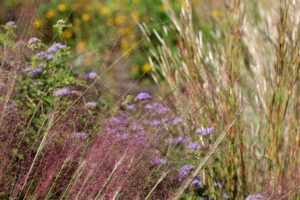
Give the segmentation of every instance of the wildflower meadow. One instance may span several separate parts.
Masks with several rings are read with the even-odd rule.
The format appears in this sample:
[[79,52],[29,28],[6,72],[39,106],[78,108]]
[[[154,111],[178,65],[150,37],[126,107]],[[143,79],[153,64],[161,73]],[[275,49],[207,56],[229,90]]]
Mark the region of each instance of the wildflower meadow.
[[0,0],[0,199],[7,200],[152,200],[300,200],[300,1],[294,0],[120,0]]

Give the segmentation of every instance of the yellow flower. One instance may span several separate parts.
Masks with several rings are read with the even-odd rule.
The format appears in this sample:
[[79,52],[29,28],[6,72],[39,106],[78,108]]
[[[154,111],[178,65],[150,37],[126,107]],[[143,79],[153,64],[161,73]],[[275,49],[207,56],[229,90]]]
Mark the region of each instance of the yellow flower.
[[129,44],[127,40],[128,39],[122,38],[120,42],[120,46],[123,52],[126,52],[129,48]]
[[63,32],[64,36],[64,37],[69,38],[71,38],[73,34],[71,29],[67,29]]
[[62,12],[66,11],[67,7],[66,4],[62,3],[58,5],[58,10]]
[[141,1],[139,0],[133,0],[133,3],[139,3]]
[[133,74],[138,74],[139,72],[139,67],[135,65],[136,66],[133,66],[131,70]]
[[220,16],[220,17],[224,16],[224,12],[221,10],[213,10],[211,11],[211,15],[212,17],[216,17]]
[[115,23],[118,25],[122,24],[125,20],[125,17],[122,15],[117,15],[115,19]]
[[151,71],[151,69],[152,69],[150,64],[149,63],[145,63],[142,67],[143,74],[144,73],[148,73],[147,72]]
[[167,3],[165,4],[161,4],[160,6],[160,10],[163,11],[164,11],[170,7],[171,6]]
[[55,11],[52,9],[51,9],[47,11],[45,15],[46,17],[46,18],[50,19],[51,18],[55,15]]
[[34,27],[32,28],[38,29],[40,27],[41,23],[41,21],[39,20],[35,20],[32,25]]
[[133,18],[137,21],[141,20],[140,19],[140,15],[138,11],[134,11],[132,12]]
[[123,36],[130,33],[131,31],[129,27],[124,27],[126,28],[121,28],[118,30],[118,34],[121,36]]
[[187,8],[187,4],[186,4],[185,0],[181,0],[181,7],[183,8]]
[[90,16],[87,14],[83,14],[82,16],[82,20],[85,21],[89,21],[90,20]]
[[107,15],[109,15],[111,12],[109,8],[105,6],[101,7],[99,11],[100,11],[100,14]]

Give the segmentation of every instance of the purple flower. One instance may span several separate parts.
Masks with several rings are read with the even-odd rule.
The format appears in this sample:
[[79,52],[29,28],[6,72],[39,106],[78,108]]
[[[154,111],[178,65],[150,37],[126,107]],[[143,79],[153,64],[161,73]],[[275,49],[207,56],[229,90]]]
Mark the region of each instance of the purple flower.
[[157,126],[162,123],[158,120],[151,120],[153,121],[148,121],[148,124],[152,126]]
[[43,67],[44,65],[44,63],[41,63],[37,66],[39,67]]
[[227,193],[223,193],[222,197],[225,199],[229,199],[229,195]]
[[71,91],[67,88],[63,88],[59,90],[55,92],[54,91],[54,95],[55,97],[63,95],[68,95],[70,92]]
[[95,79],[97,77],[97,73],[95,72],[91,72],[86,75],[87,79]]
[[212,128],[198,128],[197,130],[196,128],[196,133],[198,133],[204,136],[211,134],[214,134],[215,132],[216,131]]
[[48,51],[49,52],[53,52],[54,53],[58,51],[59,49],[63,49],[66,48],[66,45],[62,45],[61,43],[56,43],[52,45],[48,48],[47,52]]
[[84,132],[76,132],[72,134],[74,135],[74,136],[79,139],[85,139],[91,134]]
[[0,88],[5,88],[6,87],[5,83],[1,83],[0,86]]
[[42,51],[35,54],[37,55],[35,56],[40,57],[45,55],[45,52]]
[[41,68],[36,68],[32,70],[32,75],[35,76],[43,71],[42,70]]
[[87,102],[86,105],[86,107],[91,108],[93,108],[97,106],[97,103],[95,102]]
[[195,143],[191,143],[188,145],[188,149],[190,149],[193,153],[195,150],[199,150],[203,148],[202,147],[200,144]]
[[127,109],[132,110],[135,106],[135,104],[131,104],[127,106]]
[[182,181],[183,178],[187,176],[191,169],[195,168],[194,167],[193,165],[187,165],[183,166],[183,167],[179,169],[179,172],[176,178],[176,180],[181,181]]
[[259,194],[253,194],[255,195],[251,195],[247,196],[245,200],[258,200],[263,199],[263,195]]
[[16,28],[16,25],[14,21],[10,21],[6,23],[6,26],[13,27],[11,28]]
[[184,141],[183,137],[179,137],[177,138],[172,138],[172,144],[180,144],[184,142]]
[[146,104],[144,108],[147,109],[152,109],[153,107],[154,106],[150,104]]
[[154,165],[159,165],[164,164],[168,161],[162,158],[156,157],[155,156],[154,160],[151,161],[151,164]]
[[44,56],[44,59],[47,60],[47,61],[55,59],[53,58],[55,57],[51,54],[48,54]]
[[200,177],[198,176],[196,176],[193,180],[190,185],[192,187],[193,186],[197,186],[201,187],[202,185],[202,181]]
[[163,113],[168,112],[171,110],[167,107],[161,106],[158,108],[158,112]]
[[136,96],[134,100],[136,101],[141,100],[150,99],[151,98],[150,94],[143,92],[140,93]]
[[23,72],[27,72],[31,73],[32,69],[33,68],[28,67],[24,69],[23,68]]
[[170,122],[174,125],[176,125],[184,121],[183,120],[183,119],[179,117],[176,117]]
[[35,81],[34,83],[33,81],[33,85],[39,85],[43,82],[39,81]]
[[213,186],[218,187],[221,189],[222,188],[222,184],[219,182],[215,182],[214,181]]
[[121,140],[125,140],[129,138],[129,133],[124,133],[126,134],[116,134],[116,137],[120,139]]
[[105,120],[107,122],[108,122],[116,124],[120,124],[125,125],[129,124],[128,120],[130,117],[126,115],[118,115],[120,116],[110,118]]
[[28,40],[28,44],[30,45],[35,42],[39,40],[37,39],[39,38],[33,37]]
[[14,104],[9,104],[9,106],[8,104],[6,108],[9,109],[15,109],[16,107],[16,105]]

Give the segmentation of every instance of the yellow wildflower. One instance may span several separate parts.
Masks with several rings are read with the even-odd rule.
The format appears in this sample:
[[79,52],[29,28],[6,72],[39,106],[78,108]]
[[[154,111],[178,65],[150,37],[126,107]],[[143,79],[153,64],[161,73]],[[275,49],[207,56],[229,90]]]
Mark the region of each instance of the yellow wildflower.
[[187,8],[187,4],[186,4],[185,0],[181,0],[181,7],[183,8]]
[[35,20],[32,25],[34,27],[32,28],[38,29],[40,27],[41,23],[41,21],[39,20]]
[[47,11],[45,15],[46,17],[46,18],[50,19],[51,18],[55,15],[55,11],[52,9],[51,9]]
[[115,23],[118,25],[122,24],[125,20],[125,17],[122,15],[117,15],[115,19]]
[[141,20],[140,19],[140,15],[138,11],[134,11],[132,12],[133,18],[137,21]]
[[149,63],[145,63],[142,67],[142,71],[143,73],[147,73],[148,72],[152,70],[150,69],[152,69],[150,64]]
[[63,32],[64,36],[64,37],[69,38],[71,38],[73,34],[71,29],[67,29]]
[[160,10],[163,11],[164,11],[170,7],[171,6],[167,3],[163,4],[160,5]]
[[61,2],[58,6],[58,10],[62,12],[66,11],[67,7],[66,4],[62,3]]
[[129,44],[127,40],[128,39],[122,38],[120,42],[120,46],[123,52],[126,52],[129,48]]
[[135,65],[136,66],[133,66],[131,70],[133,74],[138,74],[139,72],[139,67]]
[[107,15],[109,15],[111,12],[109,8],[105,6],[101,7],[99,11],[100,11],[100,14]]
[[118,29],[118,34],[121,36],[123,36],[130,33],[131,31],[129,27],[126,27]]
[[85,21],[89,21],[90,20],[90,16],[87,14],[83,14],[82,16],[82,20]]
[[211,11],[211,15],[212,17],[216,17],[220,16],[220,17],[224,16],[224,12],[221,10],[213,10]]

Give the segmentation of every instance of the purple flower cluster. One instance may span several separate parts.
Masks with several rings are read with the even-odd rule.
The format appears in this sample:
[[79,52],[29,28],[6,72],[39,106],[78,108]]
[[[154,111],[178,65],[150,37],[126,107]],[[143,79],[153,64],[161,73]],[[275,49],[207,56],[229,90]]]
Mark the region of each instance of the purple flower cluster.
[[35,81],[34,83],[33,81],[33,85],[39,85],[43,82],[39,81]]
[[131,104],[127,106],[127,109],[132,110],[135,106],[135,104]]
[[55,53],[60,49],[65,49],[66,47],[67,46],[60,43],[56,43],[52,45],[48,48],[48,50],[46,51]]
[[197,150],[201,150],[202,148],[203,147],[199,144],[195,143],[191,143],[188,145],[188,149],[192,151],[193,152]]
[[190,187],[197,186],[201,187],[203,183],[202,184],[202,179],[198,176],[196,176],[193,180],[190,185]]
[[221,189],[222,188],[222,184],[219,182],[214,182],[213,185],[215,187],[219,187]]
[[253,194],[255,195],[251,195],[247,196],[245,200],[259,200],[263,199],[263,195],[259,194]]
[[179,117],[176,117],[170,122],[174,125],[176,125],[183,122],[183,119]]
[[177,138],[172,138],[172,144],[180,144],[184,142],[184,141],[183,137],[179,137]]
[[144,108],[147,109],[152,109],[157,112],[160,113],[165,113],[170,111],[171,110],[167,107],[166,107],[159,103],[154,103],[152,104],[146,104]]
[[42,71],[42,69],[41,68],[37,68],[33,69],[29,67],[28,67],[24,69],[23,68],[23,72],[28,73],[30,75],[35,76],[41,73]]
[[88,79],[94,79],[98,77],[96,76],[98,76],[96,72],[91,72],[87,74],[86,77]]
[[36,52],[36,56],[41,60],[43,60],[43,59],[47,61],[55,59],[53,58],[55,57],[51,54],[46,54],[46,53],[42,51],[37,53]]
[[143,92],[140,93],[136,96],[134,100],[136,101],[150,99],[152,98],[150,94]]
[[59,89],[59,90],[54,92],[54,96],[56,97],[64,95],[66,95],[70,94],[70,90],[67,88],[63,88]]
[[38,38],[34,37],[30,38],[28,41],[29,46],[30,45],[36,42],[37,40],[38,42]]
[[176,179],[179,181],[182,181],[183,177],[184,179],[194,167],[193,165],[187,165],[183,166],[183,167],[179,169],[179,171],[178,175]]
[[214,132],[216,131],[212,128],[198,128],[197,130],[196,128],[196,133],[200,134],[204,136],[212,134],[216,133]]
[[152,166],[153,165],[160,165],[168,163],[166,162],[168,161],[162,158],[156,157],[151,161]]
[[10,21],[6,23],[6,26],[8,26],[12,28],[16,28],[16,25],[14,21]]

